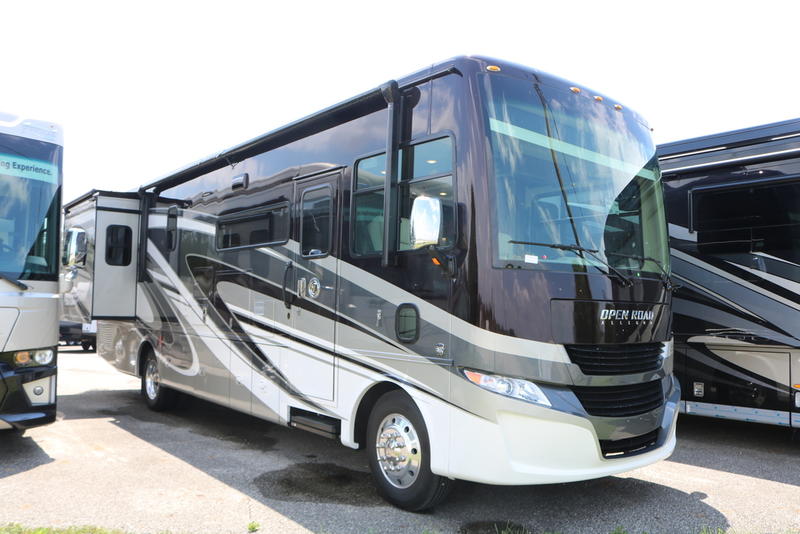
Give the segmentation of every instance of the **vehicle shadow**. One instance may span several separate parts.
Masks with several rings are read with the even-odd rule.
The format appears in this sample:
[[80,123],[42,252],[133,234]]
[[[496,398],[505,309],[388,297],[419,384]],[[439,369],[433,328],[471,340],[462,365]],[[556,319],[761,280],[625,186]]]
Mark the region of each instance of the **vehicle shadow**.
[[679,446],[669,460],[674,462],[748,476],[796,486],[800,486],[800,471],[797,467],[797,463],[800,458],[800,442],[792,441],[792,430],[788,428],[762,424],[727,420],[698,416],[680,415],[677,430]]
[[177,407],[167,414],[148,411],[136,390],[94,391],[59,398],[65,418],[107,418],[120,428],[174,456],[314,532],[383,532],[392,531],[457,533],[535,532],[604,533],[622,526],[629,532],[698,532],[704,528],[725,529],[730,525],[724,515],[695,495],[636,478],[612,477],[570,484],[503,487],[460,482],[448,500],[431,513],[413,514],[391,507],[377,495],[363,451],[355,451],[320,436],[276,425],[197,399],[183,397]]
[[37,443],[31,436],[30,430],[27,434],[22,435],[14,431],[2,430],[0,434],[0,480],[38,467],[54,461]]

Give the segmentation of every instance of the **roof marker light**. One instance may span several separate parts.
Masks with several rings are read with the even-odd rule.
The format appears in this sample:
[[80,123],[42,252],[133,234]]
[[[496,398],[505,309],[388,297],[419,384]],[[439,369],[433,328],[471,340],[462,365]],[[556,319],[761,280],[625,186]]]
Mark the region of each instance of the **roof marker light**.
[[599,101],[597,102],[601,102],[603,101],[603,97],[601,96],[594,96],[594,100]]
[[622,111],[623,109],[622,105],[616,104],[614,105],[614,109],[618,111]]
[[577,87],[570,87],[570,89],[572,92],[577,94],[581,92],[581,89]]
[[501,70],[502,69],[498,66],[494,65],[488,65],[486,68],[487,71],[494,72],[500,72]]

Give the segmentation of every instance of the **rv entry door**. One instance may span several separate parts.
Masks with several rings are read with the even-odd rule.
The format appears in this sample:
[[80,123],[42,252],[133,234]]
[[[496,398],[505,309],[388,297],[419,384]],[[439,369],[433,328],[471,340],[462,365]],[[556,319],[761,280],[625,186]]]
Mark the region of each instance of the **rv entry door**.
[[338,184],[340,173],[302,180],[295,183],[294,202],[294,212],[297,216],[293,238],[299,244],[290,276],[293,280],[294,297],[289,310],[296,335],[304,339],[307,343],[299,344],[284,357],[285,371],[289,379],[303,394],[322,400],[334,401],[334,378],[335,360],[334,356],[335,308],[338,283],[338,255],[336,250],[338,230]]

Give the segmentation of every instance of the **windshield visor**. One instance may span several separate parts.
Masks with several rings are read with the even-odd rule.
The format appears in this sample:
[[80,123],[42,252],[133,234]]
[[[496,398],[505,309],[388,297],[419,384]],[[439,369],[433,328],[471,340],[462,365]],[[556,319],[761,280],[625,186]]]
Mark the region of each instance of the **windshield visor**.
[[57,280],[58,265],[61,147],[48,143],[3,134],[0,138],[0,274],[12,280]]
[[[659,168],[648,129],[630,113],[583,93],[574,93],[565,87],[555,87],[526,80],[493,75],[482,75],[487,127],[492,148],[495,227],[495,265],[499,267],[562,270],[584,270],[584,266],[602,266],[601,259],[618,269],[661,274],[668,269],[667,235]],[[596,252],[596,258],[573,247],[582,247]]]

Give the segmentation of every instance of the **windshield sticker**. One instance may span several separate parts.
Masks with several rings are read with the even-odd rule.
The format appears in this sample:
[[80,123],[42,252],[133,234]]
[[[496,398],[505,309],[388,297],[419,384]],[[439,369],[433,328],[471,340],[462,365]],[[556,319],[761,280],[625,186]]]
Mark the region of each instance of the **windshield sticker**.
[[536,264],[540,263],[539,262],[539,256],[526,254],[524,258],[525,263]]
[[4,154],[0,153],[0,174],[10,176],[41,181],[53,184],[58,184],[58,167],[52,163]]
[[644,165],[636,165],[569,143],[490,117],[490,127],[492,131],[552,150],[593,163],[651,180],[656,181],[656,174],[651,170],[642,168]]

